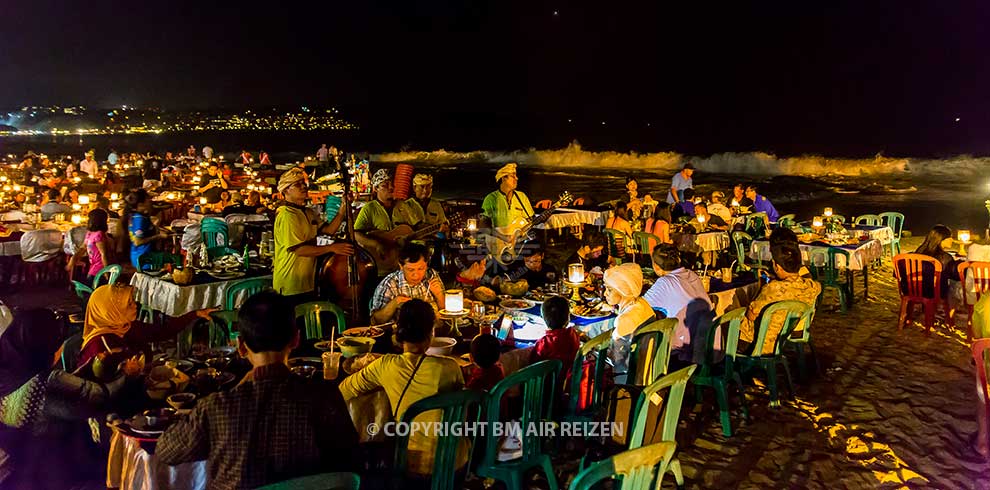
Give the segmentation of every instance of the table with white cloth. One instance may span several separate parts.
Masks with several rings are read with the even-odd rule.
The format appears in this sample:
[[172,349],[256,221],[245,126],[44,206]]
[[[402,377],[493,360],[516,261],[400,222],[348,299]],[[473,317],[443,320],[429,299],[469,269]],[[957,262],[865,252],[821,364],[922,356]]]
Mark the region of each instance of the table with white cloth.
[[[844,256],[840,255],[836,257],[836,268],[845,268],[848,272],[857,271],[862,271],[864,280],[864,298],[868,298],[868,287],[869,265],[882,256],[883,250],[882,242],[876,239],[867,239],[856,245],[830,245],[819,242],[808,244],[803,243],[799,245],[802,256],[802,262],[806,265],[810,265],[810,258],[813,252],[827,254],[828,248],[836,248],[849,252],[849,263],[847,264]],[[753,240],[750,252],[750,258],[762,261],[771,261],[772,257],[768,239]]]
[[[147,307],[173,317],[178,317],[190,312],[208,308],[223,307],[227,288],[231,285],[244,280],[264,278],[270,285],[272,279],[272,275],[245,277],[229,280],[219,280],[212,282],[182,286],[144,273],[135,273],[131,280],[131,285],[135,287],[138,302]],[[246,300],[246,292],[242,292],[243,296],[238,301]]]
[[542,229],[559,229],[587,224],[595,226],[604,226],[609,216],[609,211],[602,211],[584,210],[569,208],[557,208],[551,215],[547,221],[543,224],[535,226],[535,228]]
[[679,250],[692,253],[711,252],[720,251],[729,247],[729,234],[725,231],[710,231],[702,233],[693,233],[671,232],[670,235],[672,240]]
[[865,234],[869,239],[879,240],[883,244],[889,244],[894,238],[894,231],[888,226],[855,225],[848,227],[847,229],[852,235]]

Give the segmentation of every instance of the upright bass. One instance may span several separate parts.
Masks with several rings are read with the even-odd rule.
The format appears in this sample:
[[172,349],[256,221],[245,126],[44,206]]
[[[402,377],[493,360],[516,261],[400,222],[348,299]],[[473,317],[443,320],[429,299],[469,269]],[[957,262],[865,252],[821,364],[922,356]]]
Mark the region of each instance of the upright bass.
[[377,270],[373,257],[368,251],[357,244],[353,228],[354,219],[351,202],[351,176],[345,164],[338,161],[338,169],[344,189],[341,211],[345,213],[346,227],[345,231],[346,241],[354,246],[355,252],[352,256],[332,255],[326,260],[321,268],[317,278],[321,296],[341,306],[348,313],[351,324],[366,324],[370,316],[368,305],[375,285],[372,280],[377,278]]

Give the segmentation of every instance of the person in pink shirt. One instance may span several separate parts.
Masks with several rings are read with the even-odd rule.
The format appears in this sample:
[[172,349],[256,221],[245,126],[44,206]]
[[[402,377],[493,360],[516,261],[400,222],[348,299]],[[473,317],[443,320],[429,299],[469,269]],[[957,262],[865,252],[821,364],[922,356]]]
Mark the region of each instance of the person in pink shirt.
[[108,214],[105,210],[97,208],[90,212],[88,216],[88,230],[85,239],[85,245],[89,258],[89,267],[88,271],[87,284],[91,284],[98,272],[108,265],[114,263],[112,256],[110,255],[113,248],[111,239],[108,234]]

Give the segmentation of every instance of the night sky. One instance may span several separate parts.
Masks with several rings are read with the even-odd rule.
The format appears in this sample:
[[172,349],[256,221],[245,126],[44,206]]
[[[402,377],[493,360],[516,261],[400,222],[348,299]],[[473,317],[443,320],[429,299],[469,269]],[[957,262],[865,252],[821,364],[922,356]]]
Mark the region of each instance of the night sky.
[[809,2],[739,2],[753,5],[726,6],[712,2],[690,8],[671,1],[422,1],[328,1],[316,5],[236,2],[5,2],[0,25],[0,108],[26,105],[151,106],[191,108],[335,105],[368,130],[401,142],[457,148],[512,146],[559,147],[576,138],[588,148],[643,151],[674,150],[701,153],[760,150],[789,154],[813,152],[837,155],[909,154],[919,156],[990,152],[990,3],[985,1]]

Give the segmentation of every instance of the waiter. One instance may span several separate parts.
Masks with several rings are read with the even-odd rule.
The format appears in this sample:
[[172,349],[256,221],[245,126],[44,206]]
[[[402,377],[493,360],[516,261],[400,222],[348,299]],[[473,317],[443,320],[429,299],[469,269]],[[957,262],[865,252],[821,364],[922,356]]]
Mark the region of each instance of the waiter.
[[670,190],[667,197],[667,203],[674,204],[684,200],[684,189],[693,188],[693,181],[692,176],[694,171],[694,167],[690,162],[683,166],[682,170],[673,176]]
[[306,206],[309,197],[305,171],[294,167],[283,174],[278,183],[278,191],[283,194],[284,200],[278,208],[274,228],[275,253],[274,257],[273,286],[276,292],[291,298],[292,302],[298,304],[316,299],[314,294],[317,257],[329,253],[352,255],[354,251],[353,245],[345,243],[336,243],[329,245],[316,245],[317,234],[333,234],[339,229],[344,213],[340,213],[329,223],[322,221],[318,213]]

